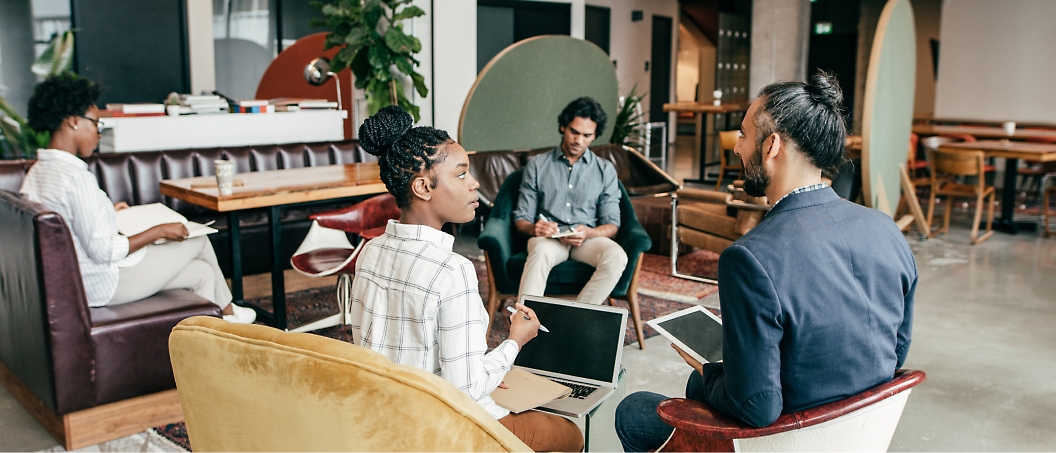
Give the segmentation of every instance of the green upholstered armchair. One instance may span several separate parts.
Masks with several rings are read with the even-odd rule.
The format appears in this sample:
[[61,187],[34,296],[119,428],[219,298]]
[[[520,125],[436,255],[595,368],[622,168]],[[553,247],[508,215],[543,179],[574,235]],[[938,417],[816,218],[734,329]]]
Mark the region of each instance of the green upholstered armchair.
[[[527,237],[515,230],[513,214],[516,206],[523,177],[523,170],[518,170],[509,175],[502,185],[494,203],[491,214],[478,240],[478,244],[485,252],[488,274],[489,295],[487,305],[489,315],[499,308],[499,301],[503,298],[516,296],[527,257]],[[628,301],[640,348],[644,348],[643,326],[641,322],[637,291],[637,285],[643,253],[652,247],[651,240],[638,220],[624,185],[619,182],[620,192],[621,225],[614,240],[622,246],[628,256],[628,264],[610,297]],[[577,261],[569,260],[554,267],[549,276],[546,289],[547,294],[560,295],[577,294],[594,273],[594,267]]]

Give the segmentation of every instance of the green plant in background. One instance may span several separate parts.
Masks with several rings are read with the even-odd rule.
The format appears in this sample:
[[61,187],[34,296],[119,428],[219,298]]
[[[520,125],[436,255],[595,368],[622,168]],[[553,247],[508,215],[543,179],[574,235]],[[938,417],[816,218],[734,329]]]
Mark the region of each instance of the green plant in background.
[[637,94],[637,84],[630,91],[627,96],[621,97],[621,103],[615,119],[613,122],[613,130],[610,139],[610,143],[628,146],[640,151],[643,146],[643,142],[642,125],[644,124],[643,115],[639,107],[646,94]]
[[[46,147],[50,140],[50,131],[34,131],[8,102],[0,96],[0,111],[4,114],[0,119],[0,158],[15,158],[20,154],[25,157],[34,157],[37,149]],[[45,51],[32,65],[30,69],[33,73],[41,77],[48,77],[62,73],[68,70],[72,62],[74,43],[74,35],[72,29],[60,34],[56,35]]]
[[341,47],[331,62],[331,69],[335,74],[349,66],[355,76],[355,87],[365,90],[369,114],[373,115],[384,106],[397,105],[410,113],[416,122],[420,119],[419,108],[408,99],[398,78],[400,73],[410,77],[417,92],[424,98],[428,93],[423,76],[413,69],[419,62],[414,58],[414,54],[421,51],[421,43],[417,38],[407,35],[400,21],[425,15],[425,11],[413,5],[401,6],[413,0],[335,0],[331,3],[315,2],[311,4],[321,10],[327,19],[313,19],[312,26],[326,26],[332,30],[327,37],[324,50]]

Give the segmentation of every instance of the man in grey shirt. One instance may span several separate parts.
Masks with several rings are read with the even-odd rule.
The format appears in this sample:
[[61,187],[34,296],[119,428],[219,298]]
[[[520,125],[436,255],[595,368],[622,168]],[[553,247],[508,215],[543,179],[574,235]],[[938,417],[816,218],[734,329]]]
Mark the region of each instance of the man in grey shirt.
[[519,295],[544,295],[548,275],[553,267],[569,259],[586,263],[596,268],[595,273],[576,298],[579,302],[601,304],[606,300],[628,264],[626,253],[613,239],[620,226],[620,192],[614,164],[590,152],[588,145],[605,130],[606,116],[600,105],[588,96],[571,102],[558,117],[561,145],[552,151],[533,157],[526,166],[517,207],[514,213],[516,230],[531,237],[528,242],[528,256],[520,284]]

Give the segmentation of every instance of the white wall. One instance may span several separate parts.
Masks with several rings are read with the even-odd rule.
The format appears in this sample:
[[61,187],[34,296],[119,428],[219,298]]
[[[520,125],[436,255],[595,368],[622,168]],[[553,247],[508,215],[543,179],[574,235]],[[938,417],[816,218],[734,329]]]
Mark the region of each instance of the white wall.
[[[423,49],[418,58],[422,64],[418,69],[425,77],[430,90],[429,98],[421,100],[422,116],[421,124],[429,124],[454,134],[465,98],[476,79],[476,0],[415,0],[415,4],[427,11],[428,15],[416,20],[415,36],[422,41]],[[564,0],[571,5],[572,17],[571,36],[582,39],[584,35],[585,5],[590,5],[610,8],[610,58],[617,61],[617,75],[622,95],[637,83],[640,91],[649,91],[650,75],[644,69],[645,62],[651,59],[651,18],[653,14],[670,17],[676,27],[679,21],[679,8],[677,0]],[[631,22],[631,10],[643,10],[643,21]],[[677,31],[673,36],[671,62],[676,61]],[[670,98],[675,98],[675,70],[672,66],[672,74]],[[434,28],[430,37],[427,23],[431,14]],[[435,118],[425,111],[435,109]],[[435,81],[431,74],[435,69]],[[673,141],[674,130],[670,128]]]
[[936,89],[935,116],[990,121],[1010,121],[1056,123],[1056,92],[1053,88],[1053,79],[1056,69],[1056,30],[1052,23],[1056,15],[1056,1],[1048,0],[947,0],[942,6],[939,73]]
[[190,71],[190,83],[191,93],[211,92],[216,89],[216,79],[214,45],[213,24],[213,6],[211,0],[186,0],[188,39],[188,52]]

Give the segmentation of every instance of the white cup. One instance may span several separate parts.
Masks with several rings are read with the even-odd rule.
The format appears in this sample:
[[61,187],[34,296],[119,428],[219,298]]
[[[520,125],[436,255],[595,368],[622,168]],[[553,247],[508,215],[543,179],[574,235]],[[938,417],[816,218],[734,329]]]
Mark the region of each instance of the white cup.
[[1006,135],[1014,135],[1016,130],[1016,123],[1014,122],[1008,121],[1010,122],[1006,122],[1002,123],[1002,128],[1003,128]]
[[721,99],[723,95],[723,94],[722,90],[718,90],[718,89],[713,91],[713,95],[714,99],[713,101],[713,105],[717,105],[715,106],[721,105]]
[[234,169],[234,162],[227,160],[215,160],[217,185],[220,196],[221,195],[231,195],[232,193]]

